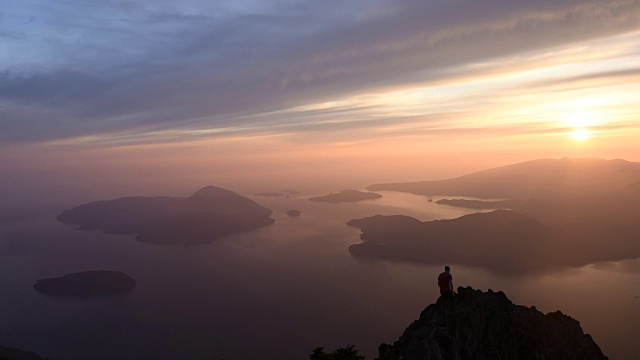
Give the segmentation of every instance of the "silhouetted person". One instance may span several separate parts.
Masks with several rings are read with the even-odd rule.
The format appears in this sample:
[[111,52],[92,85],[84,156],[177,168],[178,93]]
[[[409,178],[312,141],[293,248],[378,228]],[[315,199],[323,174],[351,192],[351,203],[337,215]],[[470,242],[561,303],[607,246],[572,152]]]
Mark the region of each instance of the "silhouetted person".
[[445,265],[445,271],[438,276],[438,285],[440,289],[440,293],[442,297],[452,297],[454,293],[453,288],[452,276],[450,273],[450,267]]

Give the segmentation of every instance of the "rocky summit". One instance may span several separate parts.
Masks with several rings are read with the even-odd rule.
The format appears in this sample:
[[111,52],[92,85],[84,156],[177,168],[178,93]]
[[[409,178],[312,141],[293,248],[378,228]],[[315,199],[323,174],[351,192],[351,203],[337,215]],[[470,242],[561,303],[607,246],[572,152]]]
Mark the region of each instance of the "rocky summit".
[[558,360],[601,360],[608,359],[589,335],[584,333],[578,321],[558,311],[544,314],[533,307],[527,307],[513,304],[503,292],[483,291],[459,287],[457,295],[451,298],[441,298],[434,304],[428,306],[421,314],[419,319],[413,322],[393,345],[382,344],[379,349],[379,360],[468,360]]

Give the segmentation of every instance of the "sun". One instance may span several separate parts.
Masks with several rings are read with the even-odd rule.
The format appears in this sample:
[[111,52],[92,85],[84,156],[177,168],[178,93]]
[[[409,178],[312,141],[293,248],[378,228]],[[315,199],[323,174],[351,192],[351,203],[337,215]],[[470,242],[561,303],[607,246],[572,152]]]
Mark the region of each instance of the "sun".
[[586,128],[576,128],[569,133],[572,138],[577,141],[584,141],[590,138],[592,135],[591,131]]

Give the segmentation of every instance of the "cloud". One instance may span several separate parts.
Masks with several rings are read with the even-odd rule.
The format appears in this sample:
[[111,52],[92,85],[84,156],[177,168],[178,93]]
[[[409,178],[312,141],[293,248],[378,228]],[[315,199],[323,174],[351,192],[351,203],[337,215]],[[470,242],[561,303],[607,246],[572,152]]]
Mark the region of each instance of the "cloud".
[[[7,30],[7,21],[36,18],[21,30],[13,30],[13,35],[25,40],[8,42],[0,50],[13,55],[0,58],[6,65],[0,76],[1,142],[37,141],[115,133],[150,134],[173,130],[177,133],[199,130],[249,129],[256,131],[276,125],[269,118],[254,115],[403,86],[415,82],[446,78],[450,72],[445,71],[504,56],[630,31],[640,26],[640,4],[634,1],[589,2],[579,1],[515,1],[507,3],[490,0],[470,2],[456,1],[448,3],[405,0],[391,4],[382,1],[318,2],[281,1],[268,4],[253,1],[239,2],[234,6],[218,9],[211,2],[189,1],[184,3],[115,1],[94,5],[81,1],[69,1],[29,7],[13,0],[0,24],[0,33]],[[323,126],[311,118],[298,114],[292,121]],[[37,49],[19,56],[25,45]],[[295,131],[296,124],[289,123],[288,131]]]

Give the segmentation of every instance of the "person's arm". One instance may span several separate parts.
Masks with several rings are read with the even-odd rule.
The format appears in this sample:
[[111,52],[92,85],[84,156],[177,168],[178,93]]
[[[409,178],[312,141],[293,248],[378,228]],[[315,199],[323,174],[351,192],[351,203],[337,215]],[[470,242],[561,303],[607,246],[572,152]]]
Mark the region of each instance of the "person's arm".
[[449,282],[449,286],[452,293],[454,293],[454,289],[453,285],[452,276]]

